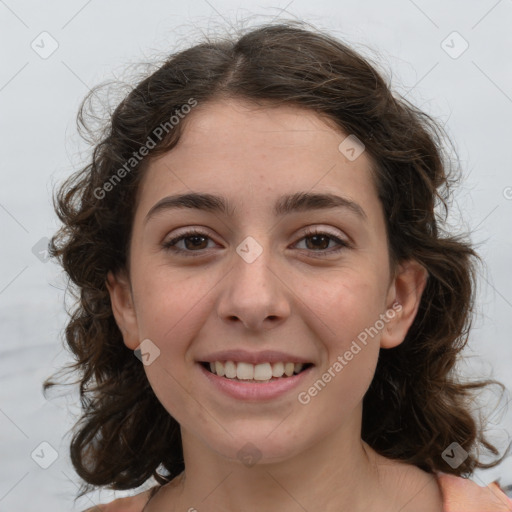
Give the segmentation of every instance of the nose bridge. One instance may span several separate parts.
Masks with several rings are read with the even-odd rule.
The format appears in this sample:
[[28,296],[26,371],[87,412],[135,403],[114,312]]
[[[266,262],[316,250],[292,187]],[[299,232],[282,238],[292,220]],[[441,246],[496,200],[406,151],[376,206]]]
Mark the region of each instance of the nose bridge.
[[236,247],[232,269],[227,278],[223,295],[219,305],[218,312],[220,317],[227,320],[237,318],[248,327],[255,329],[261,326],[264,321],[269,318],[274,320],[287,316],[289,308],[282,284],[277,276],[276,264],[277,260],[270,247],[270,234],[266,233],[262,235],[248,236]]
[[[264,294],[269,294],[274,285],[275,274],[270,270],[275,258],[272,254],[269,233],[247,236],[236,248],[237,255],[234,260],[234,275],[232,281],[232,285],[241,285],[237,292],[242,297],[249,297]],[[262,300],[261,295],[257,300]]]

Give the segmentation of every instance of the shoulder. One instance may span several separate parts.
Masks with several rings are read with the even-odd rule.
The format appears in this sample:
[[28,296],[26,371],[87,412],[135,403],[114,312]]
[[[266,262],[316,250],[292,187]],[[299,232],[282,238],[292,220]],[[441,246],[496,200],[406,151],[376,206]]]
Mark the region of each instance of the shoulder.
[[438,473],[437,476],[439,484],[443,494],[444,512],[512,512],[512,499],[508,498],[496,482],[494,482],[484,487],[471,480],[444,473]]
[[117,499],[107,504],[97,505],[83,512],[149,512],[152,510],[162,510],[162,506],[168,505],[175,498],[175,493],[184,480],[184,472],[183,472],[166,484],[162,485],[158,484],[145,491],[133,496]]
[[389,510],[399,510],[403,512],[442,512],[442,496],[440,487],[434,474],[426,472],[414,465],[398,460],[390,459],[376,453],[370,452],[378,472],[380,483],[380,499],[382,503],[387,503]]
[[106,504],[97,505],[84,511],[85,512],[142,512],[150,497],[155,488],[149,490],[130,497],[120,498]]

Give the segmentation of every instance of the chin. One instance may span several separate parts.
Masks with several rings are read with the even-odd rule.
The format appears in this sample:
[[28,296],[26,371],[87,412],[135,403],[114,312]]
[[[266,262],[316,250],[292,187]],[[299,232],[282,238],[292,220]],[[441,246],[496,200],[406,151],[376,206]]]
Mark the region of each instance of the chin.
[[[250,468],[256,464],[269,464],[282,462],[294,457],[307,448],[307,443],[305,439],[298,440],[298,433],[292,433],[285,429],[279,430],[279,426],[276,430],[276,423],[272,422],[266,429],[260,424],[251,428],[234,430],[227,428],[231,435],[226,433],[221,439],[211,437],[211,432],[203,437],[203,441],[214,451],[223,457],[232,461],[237,461]],[[300,430],[303,434],[305,430]]]

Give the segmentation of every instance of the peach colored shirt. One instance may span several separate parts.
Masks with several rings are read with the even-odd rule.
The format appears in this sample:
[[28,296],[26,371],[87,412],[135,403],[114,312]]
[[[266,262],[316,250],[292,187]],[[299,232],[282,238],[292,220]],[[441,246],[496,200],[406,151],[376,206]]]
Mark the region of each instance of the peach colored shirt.
[[[471,480],[440,472],[435,474],[439,483],[443,498],[443,512],[512,512],[512,499],[508,498],[495,481],[484,488]],[[146,491],[135,496],[126,498],[120,498],[109,504],[97,506],[93,509],[105,512],[142,512],[150,496],[150,491]],[[92,508],[83,512],[93,512]]]
[[493,482],[485,487],[479,485],[471,480],[444,473],[438,472],[437,476],[443,497],[443,512],[512,512],[512,499],[506,496],[499,486],[497,482]]

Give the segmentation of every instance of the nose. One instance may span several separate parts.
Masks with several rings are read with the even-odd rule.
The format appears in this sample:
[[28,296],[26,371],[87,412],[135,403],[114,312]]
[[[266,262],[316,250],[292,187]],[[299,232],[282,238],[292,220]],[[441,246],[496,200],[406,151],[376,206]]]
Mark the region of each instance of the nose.
[[226,276],[222,283],[223,289],[217,307],[218,315],[222,321],[232,324],[239,324],[247,330],[254,331],[265,331],[276,327],[284,322],[290,313],[290,302],[291,286],[285,282],[284,273],[279,271],[278,264],[272,257],[270,249],[263,249],[255,259],[244,256],[243,247],[234,256],[234,261],[232,269]]

